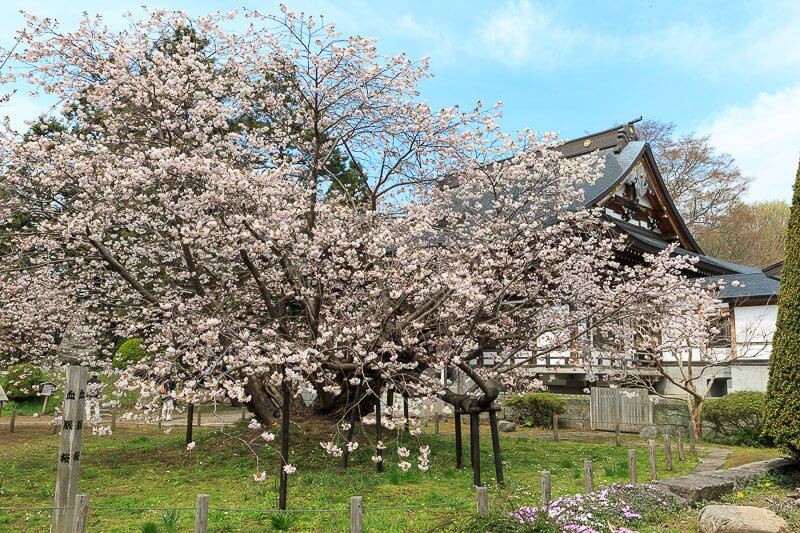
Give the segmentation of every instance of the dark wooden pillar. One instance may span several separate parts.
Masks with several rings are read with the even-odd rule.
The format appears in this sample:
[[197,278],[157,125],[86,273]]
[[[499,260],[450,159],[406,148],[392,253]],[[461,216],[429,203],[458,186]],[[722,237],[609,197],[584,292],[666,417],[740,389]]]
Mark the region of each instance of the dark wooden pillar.
[[[380,447],[380,444],[382,432],[381,409],[381,383],[379,378],[377,386],[377,400],[375,410],[376,415],[375,419],[376,427],[376,454],[378,457],[382,457],[382,451]],[[384,471],[383,462],[382,460],[376,463],[376,471],[380,473]],[[387,392],[387,398],[388,396],[388,390]]]
[[456,458],[456,468],[460,470],[463,466],[463,455],[461,418],[461,414],[459,409],[455,407],[454,412],[455,440]]
[[[361,382],[360,381],[355,390],[355,395],[349,418],[349,424],[350,426],[347,433],[347,443],[352,442],[356,423],[360,409]],[[346,444],[343,451],[342,464],[343,468],[347,468],[349,463],[349,450]]]
[[403,398],[404,420],[405,418],[404,427],[406,432],[409,432],[410,428],[409,413],[408,398],[408,394],[403,394]]
[[505,486],[502,465],[500,450],[499,429],[496,411],[493,406],[489,411],[493,456],[497,482],[500,487]]
[[279,510],[283,511],[287,509],[288,475],[284,468],[288,464],[289,446],[290,416],[291,393],[289,384],[286,379],[285,366],[282,373],[283,374],[282,391],[282,414],[281,437],[280,449],[281,457],[281,463],[279,493]]
[[186,443],[187,445],[192,442],[193,438],[193,429],[194,407],[194,403],[189,403],[187,407],[187,414],[186,437]]
[[479,425],[479,413],[470,413],[470,440],[471,464],[473,472],[473,482],[476,487],[481,486],[480,458]]

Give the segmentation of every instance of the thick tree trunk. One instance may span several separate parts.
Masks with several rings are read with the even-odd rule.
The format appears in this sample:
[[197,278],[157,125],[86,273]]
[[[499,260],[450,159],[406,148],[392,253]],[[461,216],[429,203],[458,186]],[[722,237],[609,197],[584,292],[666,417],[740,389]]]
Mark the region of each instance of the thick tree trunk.
[[702,414],[703,402],[691,395],[687,401],[690,423],[690,430],[694,432],[695,440],[699,442],[702,437]]
[[[373,394],[365,394],[366,387],[359,391],[359,386],[351,385],[344,377],[341,381],[341,391],[337,394],[332,394],[322,389],[321,386],[317,388],[317,396],[311,406],[312,409],[316,414],[336,419],[339,419],[347,415],[351,407],[357,402],[359,402],[359,417],[369,414],[373,412],[378,398]],[[374,389],[377,385],[377,380],[370,379],[368,384]]]
[[280,388],[272,384],[268,379],[266,375],[251,376],[245,388],[246,393],[250,396],[250,401],[246,403],[247,408],[261,422],[267,424],[279,416],[281,412],[281,393]]

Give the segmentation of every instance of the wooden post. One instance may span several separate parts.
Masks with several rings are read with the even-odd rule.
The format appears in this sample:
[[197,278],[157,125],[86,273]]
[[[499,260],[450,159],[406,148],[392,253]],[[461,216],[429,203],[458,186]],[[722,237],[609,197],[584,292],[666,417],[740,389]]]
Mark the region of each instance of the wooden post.
[[553,434],[553,438],[554,442],[559,440],[559,416],[556,414],[557,415],[553,415],[552,424]]
[[241,420],[242,422],[246,421],[247,417],[248,410],[247,410],[246,406],[242,405],[241,408]]
[[86,529],[86,525],[89,509],[89,494],[78,494],[76,498],[76,506],[74,512],[74,517],[73,521],[74,525],[74,533],[85,533]]
[[51,426],[51,433],[54,435],[58,434],[59,430],[59,424],[56,424],[54,419],[50,424]]
[[683,432],[682,428],[678,428],[676,437],[677,441],[677,446],[679,461],[685,461],[685,453],[683,441]]
[[440,416],[442,416],[438,413],[437,412],[434,416],[434,421],[435,435],[438,436],[440,435]]
[[194,529],[194,533],[207,533],[208,523],[209,495],[205,494],[198,494],[196,500],[196,507]]
[[503,487],[505,486],[502,465],[499,435],[499,427],[496,412],[492,406],[489,411],[490,428],[491,433],[493,456],[497,482],[499,486]]
[[197,426],[200,427],[201,425],[201,404],[198,404],[197,407],[196,411],[197,419]]
[[54,508],[53,523],[51,531],[55,533],[72,533],[74,521],[77,490],[79,482],[81,450],[83,437],[83,428],[85,416],[85,397],[87,378],[87,368],[78,366],[70,366],[67,371],[65,394],[62,412],[62,427],[59,448],[57,476],[54,500]]
[[403,397],[404,423],[405,432],[410,432],[410,420],[409,415],[408,396],[404,392]]
[[648,456],[650,476],[650,481],[655,481],[657,477],[656,467],[656,463],[655,442],[652,440],[648,440]]
[[285,466],[289,463],[289,444],[291,391],[289,383],[286,378],[286,370],[285,365],[282,368],[283,381],[282,379],[282,407],[281,441],[280,444],[281,464],[279,490],[279,510],[284,512],[287,508],[288,474],[285,470]]
[[187,409],[187,414],[186,437],[186,444],[188,445],[193,439],[193,425],[194,409],[195,407],[193,403],[189,403]]
[[621,434],[622,412],[622,395],[620,390],[616,388],[617,392],[616,396],[617,400],[616,424],[615,426],[615,447],[621,447]]
[[160,431],[162,428],[162,424],[161,415],[162,414],[158,413],[157,418],[157,427]]
[[[382,459],[381,438],[382,429],[381,412],[381,381],[379,377],[377,385],[377,400],[375,408],[376,418],[376,456]],[[376,471],[380,473],[384,471],[383,460],[376,461]],[[388,390],[387,392],[387,399],[388,397]]]
[[690,452],[693,454],[697,453],[696,452],[695,434],[694,427],[690,427],[689,430],[689,438]]
[[471,463],[473,474],[473,486],[481,486],[480,455],[479,413],[470,413],[470,441]]
[[350,499],[350,533],[363,533],[363,500],[361,496],[352,496]]
[[461,469],[463,466],[463,443],[462,438],[461,415],[459,408],[455,408],[454,415],[455,438],[456,464],[456,469]]
[[[357,416],[360,410],[359,407],[361,391],[361,383],[360,381],[355,390],[355,397],[351,409],[349,420],[349,427],[347,431],[347,444],[353,441],[355,429],[355,425],[357,421]],[[347,445],[344,446],[342,458],[342,467],[347,468],[349,464],[349,450]]]
[[117,430],[116,429],[117,413],[117,409],[118,408],[114,407],[111,412],[111,419],[110,426],[112,433]]
[[551,499],[551,476],[550,471],[541,471],[541,502],[543,509],[549,506]]
[[667,470],[672,471],[673,469],[673,460],[671,443],[671,439],[669,434],[664,434],[665,452],[665,462]]
[[584,459],[584,488],[586,493],[590,493],[594,492],[593,464],[591,459]]
[[638,484],[638,478],[637,455],[635,449],[628,449],[629,467],[629,478],[631,484]]
[[16,409],[12,407],[10,414],[10,420],[9,425],[10,433],[14,433],[16,431],[15,430]]
[[487,487],[483,486],[479,486],[476,490],[477,490],[477,511],[480,516],[486,516],[489,514],[488,497],[488,492]]

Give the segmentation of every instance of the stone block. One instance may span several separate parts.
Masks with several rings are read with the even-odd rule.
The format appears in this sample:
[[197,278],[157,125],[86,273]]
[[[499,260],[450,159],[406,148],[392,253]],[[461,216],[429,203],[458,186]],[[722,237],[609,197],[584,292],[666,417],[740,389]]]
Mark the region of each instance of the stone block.
[[700,513],[699,520],[698,533],[790,533],[787,522],[769,509],[747,506],[719,505],[710,505],[703,508]]

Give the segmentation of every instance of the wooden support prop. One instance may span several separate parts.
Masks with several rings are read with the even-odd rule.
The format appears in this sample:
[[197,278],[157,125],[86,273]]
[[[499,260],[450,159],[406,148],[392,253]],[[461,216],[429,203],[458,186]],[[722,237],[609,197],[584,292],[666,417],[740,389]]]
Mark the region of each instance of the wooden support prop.
[[559,438],[559,417],[556,413],[556,415],[553,415],[552,422],[553,436],[553,440],[558,442]]
[[667,470],[672,471],[673,469],[673,459],[672,452],[671,439],[669,434],[664,434],[665,454],[665,462]]
[[209,495],[205,494],[198,494],[196,500],[196,506],[194,528],[194,533],[207,533],[208,525]]
[[9,425],[10,433],[14,433],[15,431],[16,409],[12,407],[10,414],[10,418]]
[[621,447],[621,437],[620,424],[621,423],[617,422],[615,428],[615,446],[617,447]]
[[477,494],[477,511],[480,516],[486,516],[489,514],[488,495],[488,491],[486,486],[480,486],[476,488]]
[[638,484],[638,476],[637,455],[635,449],[628,449],[629,469],[629,479],[631,484]]
[[404,428],[406,432],[410,432],[409,404],[408,403],[409,399],[407,394],[403,394],[403,400],[404,422]]
[[[359,411],[359,407],[361,392],[361,382],[356,387],[355,392],[354,401],[350,408],[349,427],[347,431],[347,443],[345,444],[352,442],[354,437],[355,427]],[[344,446],[342,458],[342,467],[347,468],[349,464],[349,455],[350,453],[347,445]]]
[[87,368],[78,366],[70,366],[67,370],[65,393],[62,411],[62,428],[59,447],[57,476],[54,500],[54,512],[51,533],[72,533],[74,529],[75,508],[80,474],[80,464],[85,416],[85,397],[87,378]]
[[350,533],[363,533],[363,500],[361,496],[352,496],[350,499]]
[[160,412],[157,417],[157,429],[161,430],[162,428],[162,422]]
[[76,498],[76,506],[74,512],[73,525],[74,523],[74,533],[85,533],[86,529],[86,525],[89,509],[89,494],[78,494]]
[[198,404],[196,409],[197,421],[197,426],[200,427],[201,425],[201,404]]
[[499,428],[496,411],[492,408],[489,412],[493,457],[496,475],[496,479],[499,486],[503,487],[505,486],[502,465],[500,445],[499,434]]
[[656,463],[655,442],[652,440],[648,440],[648,456],[650,479],[651,481],[655,481],[657,477],[656,467]]
[[594,482],[593,467],[593,463],[591,459],[584,459],[584,489],[586,493],[590,493],[594,492]]
[[551,501],[552,494],[551,489],[551,476],[550,471],[541,471],[541,503],[543,508],[548,507]]
[[118,408],[114,407],[111,412],[111,419],[110,426],[112,433],[116,431],[117,413],[117,409]]
[[678,428],[676,438],[677,446],[679,461],[685,461],[685,453],[683,439],[683,432],[682,428]]
[[439,436],[440,434],[440,421],[441,415],[437,412],[434,416],[434,421],[435,435]]
[[473,472],[473,486],[481,486],[480,455],[480,438],[479,413],[470,413],[470,448],[471,464]]
[[281,408],[282,412],[280,452],[281,456],[281,464],[279,490],[279,510],[284,512],[287,508],[288,474],[284,468],[289,462],[289,449],[290,415],[291,393],[290,386],[286,378],[286,369],[284,365],[282,368],[282,403]]
[[454,412],[455,441],[456,463],[456,468],[460,470],[463,466],[463,441],[462,436],[461,415],[460,411],[457,407]]
[[[379,378],[377,386],[377,400],[375,408],[376,418],[376,455],[380,460],[376,462],[376,471],[380,473],[384,471],[384,467],[382,459],[381,438],[382,429],[381,412],[381,383]],[[388,398],[388,390],[387,392],[387,400]]]
[[193,425],[194,411],[195,407],[193,403],[189,403],[187,409],[186,440],[187,445],[193,441]]
[[246,421],[248,412],[247,408],[243,405],[241,408],[241,420],[242,422]]
[[394,397],[394,389],[390,387],[387,387],[386,398],[387,412],[389,415],[393,415]]
[[696,440],[694,429],[695,428],[691,427],[689,429],[689,438],[690,452],[693,454],[697,453],[696,452],[696,447],[695,438]]

